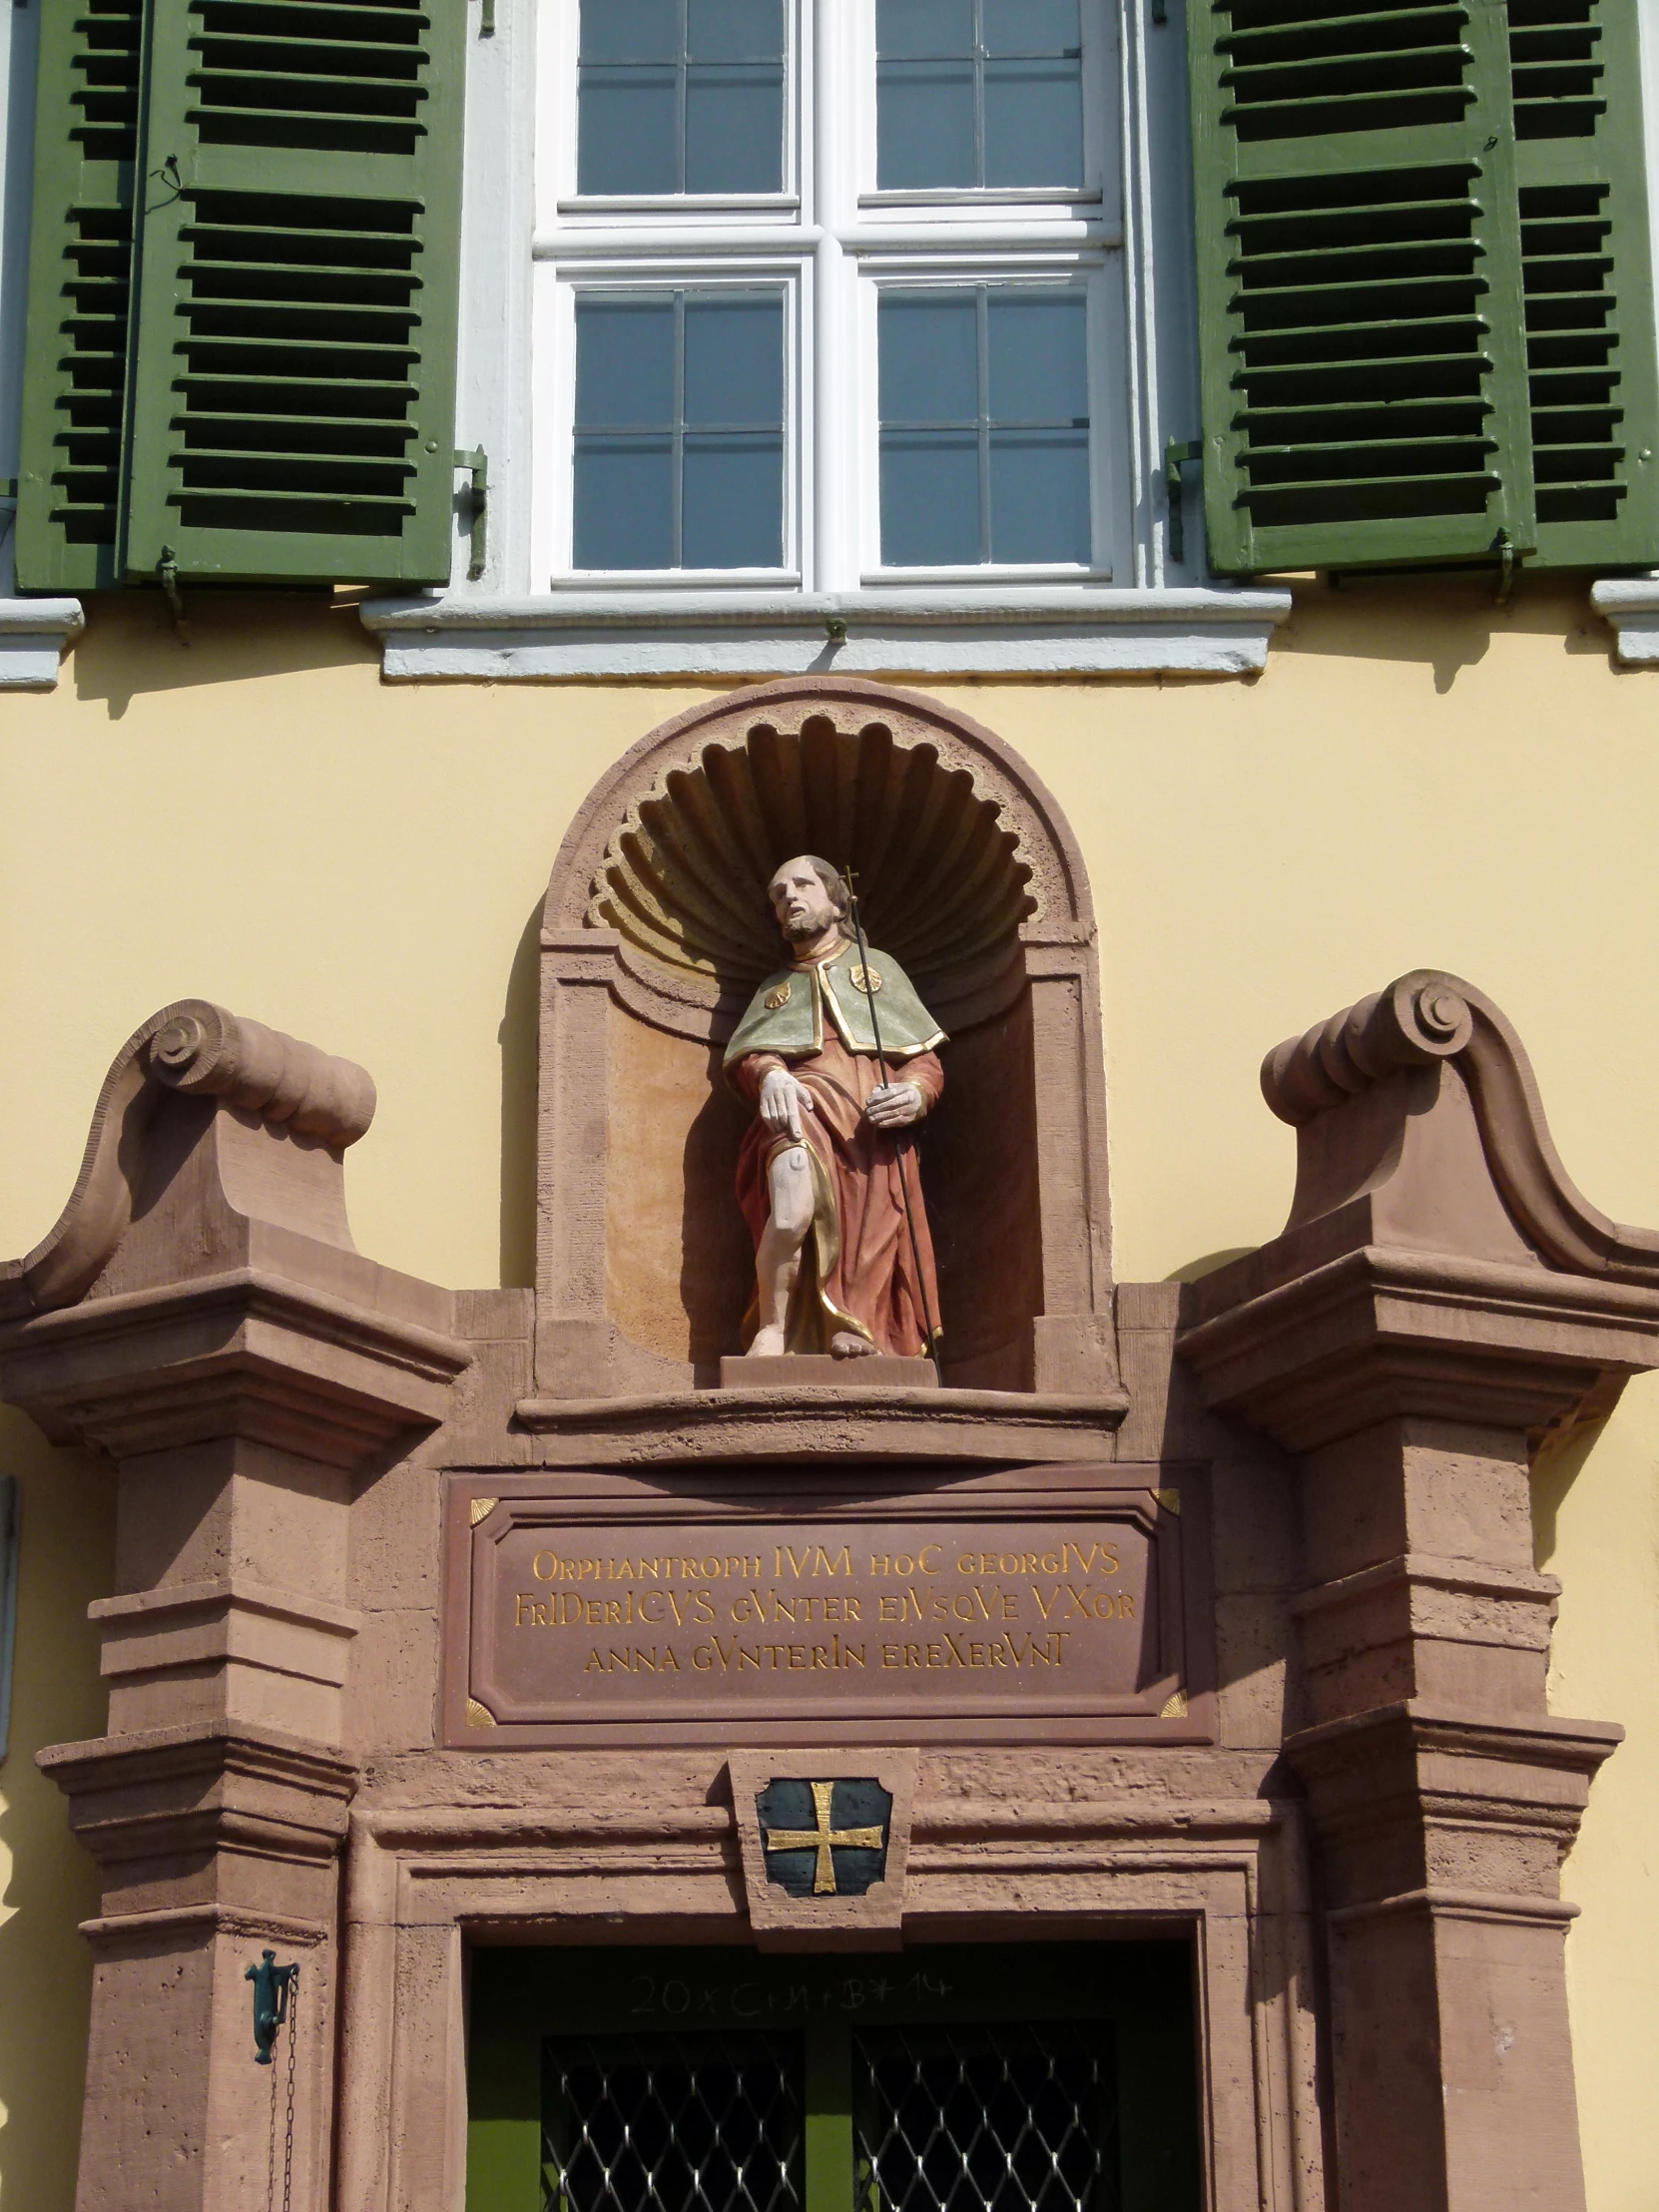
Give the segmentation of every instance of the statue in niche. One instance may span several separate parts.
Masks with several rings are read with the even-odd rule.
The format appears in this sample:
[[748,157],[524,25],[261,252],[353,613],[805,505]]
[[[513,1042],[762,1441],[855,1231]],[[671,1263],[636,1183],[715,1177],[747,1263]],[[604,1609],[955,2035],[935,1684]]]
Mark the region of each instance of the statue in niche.
[[[858,945],[849,918],[851,899],[841,875],[821,857],[803,854],[779,866],[768,888],[792,960],[760,985],[726,1049],[726,1076],[759,1109],[740,1150],[736,1193],[757,1245],[757,1280],[750,1355],[829,1354],[838,1359],[931,1354],[939,1308],[934,1258],[914,1159],[906,1136],[942,1095],[943,1073],[933,1049],[945,1041],[900,967],[888,954]],[[902,1079],[891,1078],[887,1063],[901,1065]]]

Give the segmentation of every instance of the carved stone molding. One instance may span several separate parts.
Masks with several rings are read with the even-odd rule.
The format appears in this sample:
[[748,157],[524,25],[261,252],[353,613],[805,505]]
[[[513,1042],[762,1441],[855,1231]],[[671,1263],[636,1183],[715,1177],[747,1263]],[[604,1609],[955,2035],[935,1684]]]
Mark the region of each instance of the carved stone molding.
[[576,1464],[626,1464],[654,1460],[703,1460],[817,1464],[827,1453],[872,1460],[1038,1462],[1097,1458],[1128,1409],[1124,1390],[1072,1394],[933,1389],[860,1388],[853,1381],[843,1385],[734,1391],[694,1390],[596,1398],[535,1397],[519,1400],[514,1412],[520,1427],[543,1440],[539,1457]]
[[1271,1109],[1298,1128],[1298,1183],[1286,1229],[1264,1248],[1196,1284],[1180,1354],[1200,1373],[1207,1401],[1261,1425],[1295,1451],[1394,1414],[1429,1413],[1532,1431],[1608,1406],[1627,1376],[1659,1365],[1659,1233],[1621,1227],[1589,1205],[1568,1178],[1551,1140],[1528,1059],[1511,1025],[1483,994],[1443,971],[1417,970],[1274,1049],[1263,1064],[1263,1088]]
[[[86,1291],[114,1252],[131,1222],[150,1125],[167,1091],[221,1100],[266,1124],[317,1140],[336,1155],[367,1132],[375,1108],[374,1084],[363,1069],[203,1000],[184,1000],[162,1009],[141,1025],[117,1055],[98,1097],[83,1161],[69,1203],[47,1238],[23,1259],[0,1263],[0,1321],[69,1304]],[[350,1249],[342,1211],[321,1232]]]
[[[1659,1288],[1659,1233],[1616,1224],[1585,1199],[1568,1176],[1551,1138],[1531,1064],[1514,1027],[1485,995],[1448,972],[1426,969],[1411,972],[1267,1054],[1261,1080],[1270,1109],[1299,1130],[1299,1177],[1288,1229],[1339,1210],[1347,1201],[1379,1191],[1409,1162],[1409,1132],[1401,1117],[1435,1104],[1437,1086],[1390,1082],[1417,1069],[1453,1068],[1467,1089],[1487,1170],[1523,1237],[1545,1261],[1565,1271]],[[1362,1122],[1352,1107],[1382,1092],[1384,1109]]]
[[347,1831],[348,1806],[358,1777],[355,1759],[281,1731],[214,1722],[143,1730],[49,1748],[38,1762],[69,1798],[71,1831],[105,1871],[104,1936],[112,1940],[130,1917],[141,1916],[152,1935],[159,1925],[150,1917],[210,1905],[244,1914],[276,1913],[300,1925],[323,1929],[331,1911],[331,1872]]

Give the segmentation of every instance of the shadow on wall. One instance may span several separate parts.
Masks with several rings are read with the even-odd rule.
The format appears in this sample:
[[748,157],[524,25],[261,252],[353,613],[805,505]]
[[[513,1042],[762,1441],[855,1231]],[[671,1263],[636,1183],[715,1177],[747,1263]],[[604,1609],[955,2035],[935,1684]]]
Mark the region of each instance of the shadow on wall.
[[378,665],[378,646],[361,627],[354,598],[300,592],[252,594],[187,590],[184,595],[188,645],[179,637],[165,596],[149,589],[88,595],[83,602],[88,623],[70,662],[78,698],[87,703],[105,702],[111,720],[121,720],[135,696],[354,664]]
[[1559,639],[1566,653],[1598,657],[1626,676],[1643,674],[1612,661],[1614,633],[1588,602],[1588,578],[1516,576],[1508,601],[1498,603],[1496,571],[1480,570],[1345,578],[1336,587],[1323,578],[1293,578],[1294,613],[1276,634],[1269,661],[1284,653],[1425,663],[1431,668],[1436,694],[1450,693],[1460,671],[1482,662],[1495,639],[1518,635]]
[[503,1013],[498,1030],[501,1080],[501,1161],[499,1231],[500,1281],[504,1288],[533,1288],[536,1277],[536,1128],[538,1071],[540,933],[544,900],[538,896],[521,933],[509,968]]
[[107,1702],[99,1670],[98,1640],[86,1616],[86,1605],[112,1588],[115,1509],[113,1477],[89,1453],[53,1450],[24,1415],[0,1406],[0,1463],[21,1478],[19,1601],[10,1748],[0,1772],[0,2200],[25,2212],[67,2212],[74,2201],[93,1959],[77,1925],[99,1912],[98,1870],[69,1835],[66,1800],[35,1766],[35,1752],[49,1744],[98,1736],[104,1730]]
[[1564,1437],[1546,1442],[1538,1451],[1531,1472],[1531,1508],[1535,1568],[1546,1572],[1557,1548],[1559,1511],[1574,1483],[1608,1425],[1604,1418],[1582,1423]]

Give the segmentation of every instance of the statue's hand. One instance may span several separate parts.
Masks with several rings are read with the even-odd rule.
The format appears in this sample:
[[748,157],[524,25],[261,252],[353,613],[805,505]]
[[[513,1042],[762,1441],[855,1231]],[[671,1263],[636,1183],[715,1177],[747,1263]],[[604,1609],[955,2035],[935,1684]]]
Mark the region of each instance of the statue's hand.
[[865,1109],[866,1117],[874,1126],[885,1129],[896,1129],[909,1126],[921,1119],[925,1109],[925,1102],[920,1088],[915,1083],[888,1083],[871,1090]]
[[816,1111],[811,1094],[801,1082],[786,1070],[774,1069],[768,1072],[762,1081],[759,1110],[762,1122],[772,1136],[786,1136],[798,1142],[802,1140],[801,1114]]

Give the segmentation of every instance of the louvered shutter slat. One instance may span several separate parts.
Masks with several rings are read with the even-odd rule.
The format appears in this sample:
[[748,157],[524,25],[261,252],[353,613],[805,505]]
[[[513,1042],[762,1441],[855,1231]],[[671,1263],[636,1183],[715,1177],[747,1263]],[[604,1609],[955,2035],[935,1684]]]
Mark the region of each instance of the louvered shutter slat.
[[1510,0],[1509,15],[1538,538],[1533,566],[1654,565],[1659,558],[1659,405],[1635,0]]
[[141,0],[87,0],[42,9],[37,100],[31,250],[15,545],[17,582],[26,591],[83,591],[116,582],[126,386],[142,23]]
[[127,570],[136,579],[170,561],[185,578],[447,582],[453,529],[452,429],[464,29],[463,0],[424,10],[392,0],[371,6],[318,7],[309,0],[156,0],[148,198],[145,214]]
[[1221,573],[1445,560],[1531,546],[1534,534],[1509,82],[1502,9],[1485,1],[1342,8],[1327,0],[1198,0],[1190,11],[1207,521],[1211,566]]

